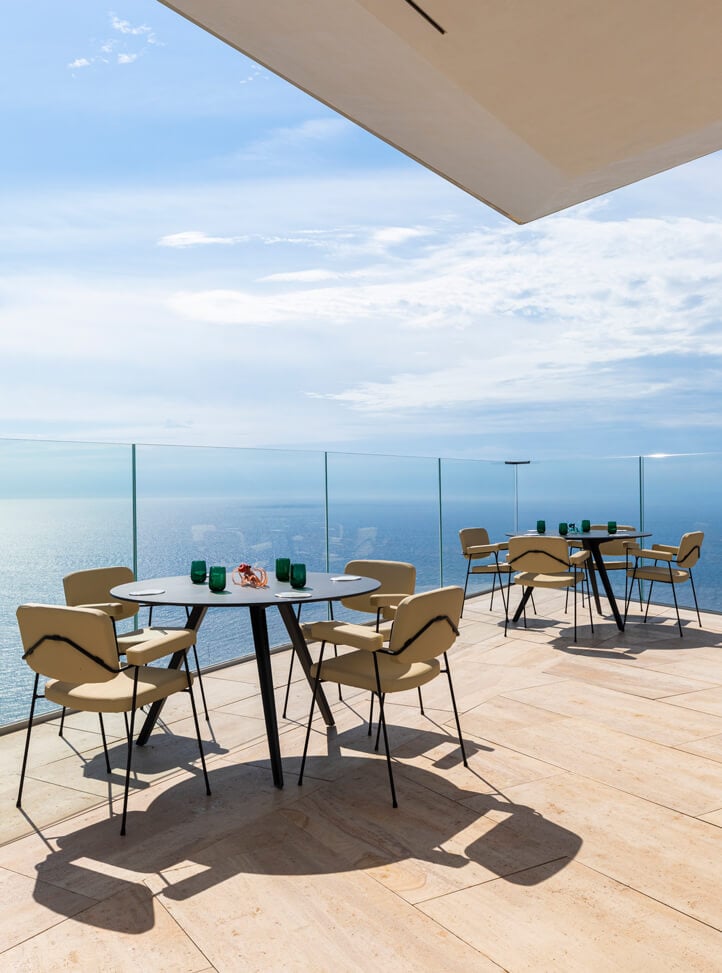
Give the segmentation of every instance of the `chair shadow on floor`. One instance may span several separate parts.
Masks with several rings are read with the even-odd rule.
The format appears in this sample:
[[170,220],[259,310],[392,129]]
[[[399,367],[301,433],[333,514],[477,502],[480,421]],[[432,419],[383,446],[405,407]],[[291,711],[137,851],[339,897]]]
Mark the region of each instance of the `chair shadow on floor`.
[[[330,734],[332,749],[345,749],[333,780],[322,779],[328,772],[329,756],[308,756],[306,782],[298,788],[293,756],[286,760],[286,786],[280,791],[271,785],[269,761],[262,759],[243,763],[244,751],[237,753],[238,762],[209,767],[212,796],[204,796],[196,778],[198,771],[180,781],[160,782],[161,791],[141,810],[129,809],[127,836],[119,838],[114,817],[76,828],[77,818],[48,828],[40,836],[50,851],[38,864],[34,899],[57,913],[99,927],[138,935],[154,927],[154,895],[180,903],[223,883],[237,882],[240,890],[251,875],[268,877],[330,875],[393,865],[408,860],[428,869],[453,869],[460,888],[497,877],[519,885],[535,885],[564,868],[579,853],[582,838],[528,806],[507,799],[488,779],[482,751],[493,749],[469,742],[470,768],[445,756],[428,764],[438,772],[399,761],[399,808],[390,807],[383,761],[347,752],[372,748],[363,726],[338,734]],[[133,910],[92,907],[80,912],[58,893],[58,886],[103,901],[124,892],[133,894]],[[449,737],[435,731],[419,733],[419,753]],[[479,833],[466,845],[456,842],[456,835]],[[462,783],[468,774],[468,790]]]

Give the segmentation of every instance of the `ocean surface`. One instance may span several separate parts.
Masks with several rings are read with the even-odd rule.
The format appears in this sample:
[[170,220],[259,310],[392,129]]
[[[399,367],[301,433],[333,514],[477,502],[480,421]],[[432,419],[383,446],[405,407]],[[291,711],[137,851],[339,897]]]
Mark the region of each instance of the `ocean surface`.
[[[410,561],[416,565],[419,591],[443,584],[464,584],[466,564],[460,553],[458,531],[461,527],[485,525],[495,540],[514,530],[516,516],[522,531],[533,525],[537,515],[545,516],[548,524],[575,517],[533,501],[517,512],[509,499],[488,498],[482,503],[468,500],[446,502],[441,515],[434,499],[332,503],[328,509],[328,542],[324,503],[273,504],[251,503],[241,498],[153,498],[138,501],[137,522],[139,579],[186,574],[194,557],[231,569],[243,561],[272,570],[276,557],[287,556],[307,564],[307,569],[340,572],[352,558],[377,558]],[[132,509],[129,499],[0,499],[3,578],[0,594],[0,724],[27,718],[33,675],[23,661],[15,614],[18,604],[30,602],[64,604],[62,579],[65,574],[85,568],[133,563]],[[658,542],[676,543],[684,530],[703,529],[706,533],[703,556],[694,574],[701,608],[722,611],[722,518],[711,498],[706,506],[697,505],[691,517],[686,502],[647,504],[644,523]],[[252,643],[248,613],[221,609],[207,613],[197,646],[202,666],[250,655]],[[267,611],[271,645],[284,644],[288,638],[277,611]],[[620,522],[639,523],[633,510],[587,511],[592,520],[602,521],[613,515]],[[169,608],[154,613],[154,621],[182,625],[185,616],[181,610]],[[301,620],[328,616],[325,605],[306,605]],[[692,604],[688,585],[680,590],[682,604]],[[483,579],[471,580],[469,592],[482,590]],[[664,588],[658,600],[667,600]],[[335,617],[345,617],[341,608]]]

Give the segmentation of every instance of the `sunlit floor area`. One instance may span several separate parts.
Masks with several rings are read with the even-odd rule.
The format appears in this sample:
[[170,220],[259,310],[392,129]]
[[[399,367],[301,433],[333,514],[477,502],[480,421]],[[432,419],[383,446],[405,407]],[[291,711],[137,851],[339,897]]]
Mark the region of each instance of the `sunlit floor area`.
[[392,809],[385,763],[368,734],[368,696],[352,690],[327,689],[337,727],[315,720],[303,787],[296,786],[311,692],[298,666],[286,720],[280,719],[289,653],[273,655],[286,787],[272,785],[255,661],[205,675],[211,725],[201,718],[213,796],[206,797],[186,694],[171,698],[147,747],[137,749],[126,837],[118,836],[125,754],[122,718],[110,719],[112,775],[107,776],[96,718],[70,715],[62,739],[55,721],[35,728],[22,812],[15,805],[24,733],[1,736],[0,965],[4,970],[304,971],[409,970],[606,971],[719,970],[722,953],[722,616],[683,612],[683,639],[672,610],[656,608],[646,625],[636,613],[621,634],[609,617],[595,617],[595,633],[582,613],[577,644],[560,592],[536,592],[536,611],[505,636],[501,602],[484,596],[469,600],[450,660],[469,764],[462,764],[445,678],[424,686],[424,715],[415,692],[388,698],[387,715],[400,807]]

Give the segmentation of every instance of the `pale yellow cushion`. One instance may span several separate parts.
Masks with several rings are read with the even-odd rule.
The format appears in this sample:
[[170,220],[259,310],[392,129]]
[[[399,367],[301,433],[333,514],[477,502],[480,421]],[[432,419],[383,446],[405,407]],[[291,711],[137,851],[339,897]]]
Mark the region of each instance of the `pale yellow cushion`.
[[[653,582],[663,582],[670,583],[670,570],[668,566],[654,565],[639,565],[635,571],[631,569],[626,572],[630,578],[645,580]],[[690,572],[686,570],[677,568],[672,568],[671,573],[671,582],[675,584],[686,582],[690,576]]]
[[547,575],[539,573],[523,572],[516,575],[514,579],[514,583],[527,587],[540,587],[557,589],[561,589],[575,586],[584,577],[584,573],[580,571],[573,572]]
[[[374,655],[378,662],[382,692],[393,692],[416,688],[435,678],[440,673],[440,664],[436,658],[425,662],[414,662],[403,664],[391,656],[378,652],[374,654],[363,651],[354,651],[335,658],[331,657],[321,663],[321,680],[335,682],[365,690],[376,691],[377,687],[374,665]],[[315,678],[319,663],[314,663],[311,668],[311,677]]]
[[153,627],[122,634],[117,637],[118,650],[123,655],[136,648],[145,649],[149,646],[158,648],[158,655],[145,657],[136,654],[131,661],[137,664],[142,664],[181,650],[186,650],[194,644],[197,636],[193,630],[189,629]]
[[359,649],[363,648],[372,651],[383,646],[384,636],[382,632],[377,633],[374,629],[358,624],[330,620],[310,623],[308,631],[312,640],[328,642],[338,645],[346,645],[350,647]]
[[[46,683],[45,692],[46,698],[58,705],[93,712],[128,712],[132,707],[134,667],[128,667],[106,682],[77,684],[51,680]],[[188,677],[184,669],[153,668],[144,666],[138,669],[139,680],[136,706],[140,707],[164,698],[187,687]]]

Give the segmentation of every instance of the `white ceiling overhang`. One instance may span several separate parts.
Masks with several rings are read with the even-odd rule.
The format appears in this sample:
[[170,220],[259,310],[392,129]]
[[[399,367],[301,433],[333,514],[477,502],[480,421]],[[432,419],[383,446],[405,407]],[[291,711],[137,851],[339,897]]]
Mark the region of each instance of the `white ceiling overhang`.
[[722,0],[413,0],[160,0],[168,6],[516,222],[525,223],[722,148]]

